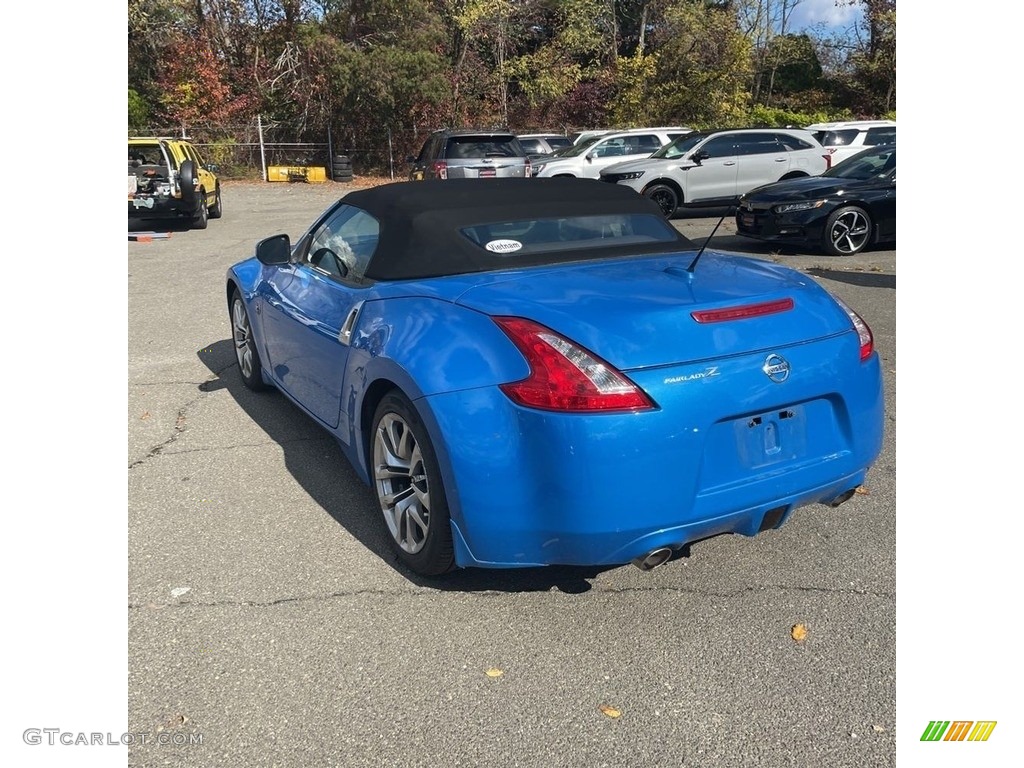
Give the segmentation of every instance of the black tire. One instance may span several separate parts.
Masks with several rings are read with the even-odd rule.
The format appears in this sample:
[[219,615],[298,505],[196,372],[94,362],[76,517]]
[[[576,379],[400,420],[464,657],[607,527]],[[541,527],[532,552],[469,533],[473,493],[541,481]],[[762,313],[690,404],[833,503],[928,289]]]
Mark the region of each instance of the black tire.
[[351,170],[353,165],[349,162],[339,163],[341,162],[335,162],[332,166],[333,169],[340,171]]
[[826,253],[835,256],[850,256],[862,251],[871,243],[873,226],[870,216],[864,209],[853,205],[841,207],[832,212],[827,219],[822,234],[822,246]]
[[195,163],[191,160],[186,160],[181,165],[179,171],[179,182],[182,202],[188,208],[192,208],[196,206],[196,192],[195,188],[196,178]]
[[333,165],[339,166],[351,165],[349,157],[344,155],[335,155],[332,161]]
[[240,294],[237,289],[232,291],[229,316],[239,373],[244,385],[249,389],[255,391],[262,391],[268,389],[268,385],[264,381],[262,375],[262,366],[252,333],[252,329],[247,310]]
[[215,198],[215,203],[213,207],[209,208],[208,214],[210,219],[218,219],[222,217],[223,213],[221,190],[219,183],[216,188]]
[[454,569],[454,552],[448,505],[435,454],[427,432],[414,406],[397,388],[385,395],[378,405],[373,418],[369,442],[370,473],[388,539],[399,560],[416,573],[429,577],[442,575]]
[[675,189],[669,185],[662,183],[655,183],[643,190],[643,194],[650,199],[657,203],[663,215],[666,219],[670,219],[674,215],[680,204],[679,196]]
[[209,214],[205,198],[205,191],[200,190],[197,203],[197,210],[191,222],[192,229],[206,229],[208,224]]

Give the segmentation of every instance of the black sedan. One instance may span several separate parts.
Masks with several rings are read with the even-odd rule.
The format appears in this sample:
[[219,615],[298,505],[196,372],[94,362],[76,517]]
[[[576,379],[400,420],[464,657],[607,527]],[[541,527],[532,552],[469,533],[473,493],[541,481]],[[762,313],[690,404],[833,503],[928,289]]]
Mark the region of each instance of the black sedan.
[[820,176],[785,180],[757,188],[741,197],[736,218],[738,235],[776,243],[818,246],[831,255],[843,256],[856,254],[872,244],[896,240],[896,152],[894,144],[867,149],[841,162]]

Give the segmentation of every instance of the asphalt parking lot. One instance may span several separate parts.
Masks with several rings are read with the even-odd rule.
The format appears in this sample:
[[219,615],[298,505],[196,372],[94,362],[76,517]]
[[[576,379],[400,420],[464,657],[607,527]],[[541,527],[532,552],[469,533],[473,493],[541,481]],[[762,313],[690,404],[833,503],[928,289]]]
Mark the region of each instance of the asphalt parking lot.
[[[370,490],[360,483],[331,438],[277,392],[255,394],[243,388],[235,364],[224,294],[225,269],[250,254],[257,239],[284,231],[296,238],[318,213],[347,189],[342,185],[234,184],[224,186],[224,216],[202,232],[174,227],[169,238],[128,243],[129,347],[129,732],[183,734],[178,743],[135,745],[128,760],[132,766],[537,766],[820,766],[857,768],[895,765],[895,377],[896,253],[886,248],[843,259],[807,252],[785,252],[738,237],[727,217],[709,247],[779,261],[814,277],[856,309],[872,327],[886,377],[887,429],[883,451],[860,494],[836,510],[820,506],[798,509],[783,528],[752,538],[726,536],[707,540],[648,574],[633,568],[460,571],[439,582],[417,578],[390,556]],[[719,220],[701,213],[678,216],[674,224],[693,240],[707,237]],[[792,637],[798,623],[807,629],[802,641]]]

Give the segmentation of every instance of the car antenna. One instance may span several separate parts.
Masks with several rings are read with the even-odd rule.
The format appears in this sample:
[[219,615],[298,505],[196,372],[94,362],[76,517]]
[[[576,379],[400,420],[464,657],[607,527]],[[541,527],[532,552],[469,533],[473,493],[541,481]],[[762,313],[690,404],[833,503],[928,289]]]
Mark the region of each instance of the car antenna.
[[693,260],[688,267],[687,271],[692,274],[699,260],[710,241],[717,231],[719,227],[726,217],[734,210],[734,206],[729,206],[716,224],[712,231],[701,246]]

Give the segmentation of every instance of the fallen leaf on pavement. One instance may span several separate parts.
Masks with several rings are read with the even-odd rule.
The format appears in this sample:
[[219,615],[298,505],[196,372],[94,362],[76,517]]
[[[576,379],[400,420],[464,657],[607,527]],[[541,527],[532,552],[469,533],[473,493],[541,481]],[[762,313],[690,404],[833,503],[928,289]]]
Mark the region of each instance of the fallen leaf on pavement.
[[864,486],[859,486],[855,489],[855,493],[861,495],[869,495],[869,490]]
[[807,635],[807,628],[805,624],[800,623],[793,626],[791,630],[791,635],[794,640],[798,642],[804,641]]
[[611,718],[619,718],[621,715],[621,711],[611,706],[603,704],[599,706],[599,709],[602,713]]
[[485,674],[489,677],[496,678],[501,676],[504,674],[503,670],[492,667],[486,670]]

